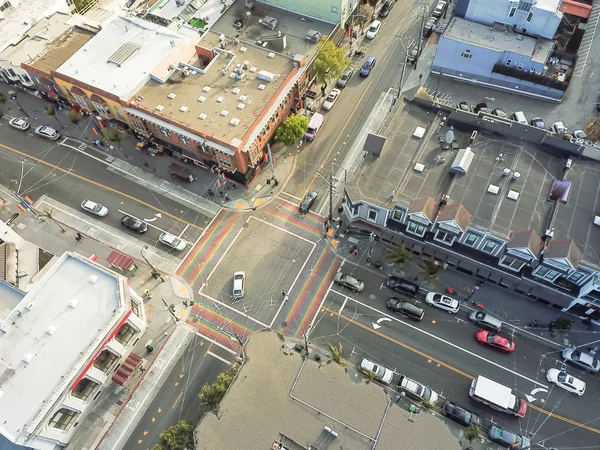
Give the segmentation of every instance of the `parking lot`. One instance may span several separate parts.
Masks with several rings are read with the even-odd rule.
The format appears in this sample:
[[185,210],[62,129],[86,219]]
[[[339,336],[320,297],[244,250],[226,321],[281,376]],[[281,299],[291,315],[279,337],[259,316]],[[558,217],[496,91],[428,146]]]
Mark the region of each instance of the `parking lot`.
[[[235,237],[222,257],[216,264],[198,293],[219,306],[237,311],[263,327],[271,327],[277,315],[287,300],[286,296],[293,288],[315,247],[314,243],[305,238],[256,217],[249,217]],[[244,298],[235,301],[232,296],[233,282],[233,273],[240,271],[245,271]]]

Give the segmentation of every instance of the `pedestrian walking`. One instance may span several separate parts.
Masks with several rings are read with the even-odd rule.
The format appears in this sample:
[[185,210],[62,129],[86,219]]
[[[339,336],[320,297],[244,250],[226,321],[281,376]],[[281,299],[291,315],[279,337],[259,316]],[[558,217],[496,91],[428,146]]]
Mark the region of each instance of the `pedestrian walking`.
[[421,84],[422,79],[423,75],[422,72],[421,75],[420,73],[418,77],[419,79],[419,84]]
[[325,94],[326,87],[324,84],[322,87],[321,85],[321,91],[323,97]]
[[284,291],[282,291],[282,295],[285,299],[286,295],[286,292]]
[[75,237],[76,241],[81,243],[83,238],[83,235],[79,232],[77,232]]

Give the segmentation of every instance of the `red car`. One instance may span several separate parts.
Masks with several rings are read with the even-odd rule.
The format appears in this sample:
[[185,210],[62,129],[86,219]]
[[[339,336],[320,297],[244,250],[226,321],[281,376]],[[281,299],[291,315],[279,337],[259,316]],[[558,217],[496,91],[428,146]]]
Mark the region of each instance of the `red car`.
[[501,350],[505,352],[510,353],[514,351],[515,347],[515,343],[511,341],[504,337],[486,330],[479,330],[476,334],[477,341],[481,343]]

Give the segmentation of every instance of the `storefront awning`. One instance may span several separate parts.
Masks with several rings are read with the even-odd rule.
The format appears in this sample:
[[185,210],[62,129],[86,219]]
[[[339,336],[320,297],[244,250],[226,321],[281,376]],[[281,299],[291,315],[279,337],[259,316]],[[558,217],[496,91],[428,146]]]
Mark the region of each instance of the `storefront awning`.
[[106,259],[108,263],[125,271],[130,270],[131,266],[135,264],[135,261],[133,257],[120,253],[116,251],[112,251]]
[[127,380],[131,375],[135,369],[140,363],[142,359],[138,354],[131,353],[126,359],[120,367],[112,378],[112,381],[122,386]]

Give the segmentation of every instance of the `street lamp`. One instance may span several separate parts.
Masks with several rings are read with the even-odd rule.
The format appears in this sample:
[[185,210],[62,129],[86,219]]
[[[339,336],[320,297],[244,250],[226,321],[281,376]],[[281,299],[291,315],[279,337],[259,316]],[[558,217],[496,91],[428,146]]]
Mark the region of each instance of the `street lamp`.
[[162,282],[164,282],[165,281],[162,276],[150,262],[145,256],[143,251],[149,247],[145,246],[141,249],[141,255],[148,265],[150,266],[151,270],[151,274],[154,279],[158,279]]

